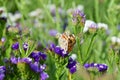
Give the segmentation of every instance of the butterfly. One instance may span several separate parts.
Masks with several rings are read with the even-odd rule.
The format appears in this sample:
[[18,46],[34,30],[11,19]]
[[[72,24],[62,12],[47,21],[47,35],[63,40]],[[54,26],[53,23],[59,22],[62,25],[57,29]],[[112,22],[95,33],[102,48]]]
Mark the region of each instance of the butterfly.
[[69,32],[65,32],[61,34],[58,33],[57,35],[58,39],[58,42],[61,48],[68,52],[68,53],[72,51],[74,44],[75,46],[76,40],[74,34],[70,34]]

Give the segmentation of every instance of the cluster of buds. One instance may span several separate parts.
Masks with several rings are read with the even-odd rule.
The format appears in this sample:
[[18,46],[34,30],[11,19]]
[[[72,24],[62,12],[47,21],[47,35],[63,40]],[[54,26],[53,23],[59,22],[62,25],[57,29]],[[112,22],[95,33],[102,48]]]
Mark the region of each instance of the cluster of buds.
[[69,70],[71,74],[75,73],[77,69],[76,65],[77,63],[76,58],[77,58],[76,54],[72,54],[69,59],[68,62],[67,67]]
[[29,57],[20,58],[20,57],[17,58],[13,56],[11,56],[10,61],[11,64],[14,64],[18,66],[18,69],[21,65],[21,64],[25,65],[24,64],[28,65],[30,69],[36,73],[40,74],[40,78],[41,80],[45,80],[49,77],[47,73],[44,71],[46,68],[46,64],[44,64],[42,63],[41,65],[41,60],[44,61],[46,60],[47,56],[46,54],[39,51],[33,51],[29,56]]
[[103,72],[107,70],[108,68],[109,67],[105,64],[103,64],[91,63],[90,64],[86,63],[85,65],[84,63],[84,68],[88,69],[91,68],[97,68],[99,72]]
[[81,11],[80,10],[76,10],[73,14],[73,19],[72,20],[75,25],[81,24],[80,25],[80,26],[84,26],[86,18],[85,14]]

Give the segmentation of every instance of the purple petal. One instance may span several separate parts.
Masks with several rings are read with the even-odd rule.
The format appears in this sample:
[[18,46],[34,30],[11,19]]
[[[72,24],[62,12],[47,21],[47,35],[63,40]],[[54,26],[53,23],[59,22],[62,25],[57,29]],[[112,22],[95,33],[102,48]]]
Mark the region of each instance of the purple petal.
[[43,72],[40,74],[41,80],[45,80],[50,77],[49,76],[47,73]]
[[19,43],[17,42],[12,45],[12,49],[15,50],[19,49]]

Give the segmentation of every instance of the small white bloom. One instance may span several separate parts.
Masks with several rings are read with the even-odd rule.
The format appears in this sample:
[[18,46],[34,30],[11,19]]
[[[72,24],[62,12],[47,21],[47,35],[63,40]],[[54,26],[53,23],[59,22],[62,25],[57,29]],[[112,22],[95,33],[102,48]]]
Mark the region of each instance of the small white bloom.
[[97,26],[95,22],[91,20],[87,20],[86,19],[85,24],[83,31],[84,33],[88,31],[89,28],[97,28]]
[[98,64],[96,63],[94,63],[94,67],[97,67]]
[[98,28],[101,29],[102,28],[106,30],[108,29],[108,25],[104,23],[98,23]]
[[113,43],[116,43],[117,41],[117,37],[115,36],[114,35],[111,39],[112,44]]
[[117,38],[116,42],[119,44],[120,44],[120,38]]
[[72,54],[70,57],[74,60],[78,57],[77,56],[76,54]]

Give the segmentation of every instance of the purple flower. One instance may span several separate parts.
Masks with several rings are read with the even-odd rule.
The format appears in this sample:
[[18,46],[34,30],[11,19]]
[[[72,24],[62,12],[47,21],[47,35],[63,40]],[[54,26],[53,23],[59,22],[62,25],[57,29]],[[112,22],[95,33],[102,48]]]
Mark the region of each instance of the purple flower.
[[5,66],[0,66],[0,80],[3,80],[5,76],[5,72],[6,70]]
[[70,57],[68,61],[68,63],[66,67],[69,69],[70,73],[72,73],[72,75],[75,71],[76,73],[76,66],[77,62]]
[[28,56],[34,59],[34,61],[38,62],[40,60],[41,52],[37,51],[34,51]]
[[25,43],[23,45],[24,50],[26,51],[28,49],[28,45],[29,44]]
[[58,46],[53,45],[55,44],[50,44],[50,50],[54,52],[58,55],[62,57],[64,57],[68,56],[68,52],[64,51],[65,50]]
[[24,58],[23,57],[20,61],[20,62],[24,62],[29,64],[30,63],[32,62],[32,59],[28,57]]
[[93,67],[97,67],[98,64],[96,63],[91,63],[90,66]]
[[40,72],[43,72],[44,69],[45,71],[46,65],[47,64],[42,64],[44,65],[40,65]]
[[54,43],[51,43],[50,46],[50,50],[53,51],[54,51],[55,46],[56,47]]
[[10,58],[10,62],[13,64],[17,64],[19,62],[20,58],[17,58],[13,56]]
[[56,36],[56,35],[58,32],[56,30],[52,29],[49,31],[50,36]]
[[0,74],[0,80],[4,80],[5,74]]
[[85,68],[89,68],[90,66],[91,65],[87,63],[85,64],[84,65]]
[[99,72],[103,72],[107,70],[108,68],[109,67],[105,64],[98,64],[97,69],[98,67]]
[[69,69],[70,73],[72,73],[72,74],[76,72],[77,68],[76,70],[76,65],[74,66],[73,67]]
[[40,73],[39,63],[37,62],[33,62],[35,63],[30,63],[30,68],[34,71],[38,73],[39,71]]
[[73,61],[71,57],[68,61],[67,69],[68,67],[69,69],[76,65],[77,62],[74,60]]
[[88,63],[84,64],[84,67],[87,69],[91,67],[93,68],[97,68],[99,72],[103,72],[107,70],[108,68],[109,67],[105,64],[101,64],[93,63],[89,64]]
[[42,58],[40,59],[46,60],[47,56],[46,54],[42,53],[41,53],[40,57]]
[[15,50],[19,49],[19,43],[17,42],[12,45],[12,49]]
[[0,66],[0,74],[5,73],[5,69],[6,70],[5,66]]
[[73,23],[76,23],[74,24],[80,23],[82,25],[86,24],[85,23],[86,18],[83,12],[79,10],[76,10],[73,14]]
[[49,76],[46,72],[45,72],[42,72],[40,75],[41,79],[39,80],[45,80],[50,77]]

